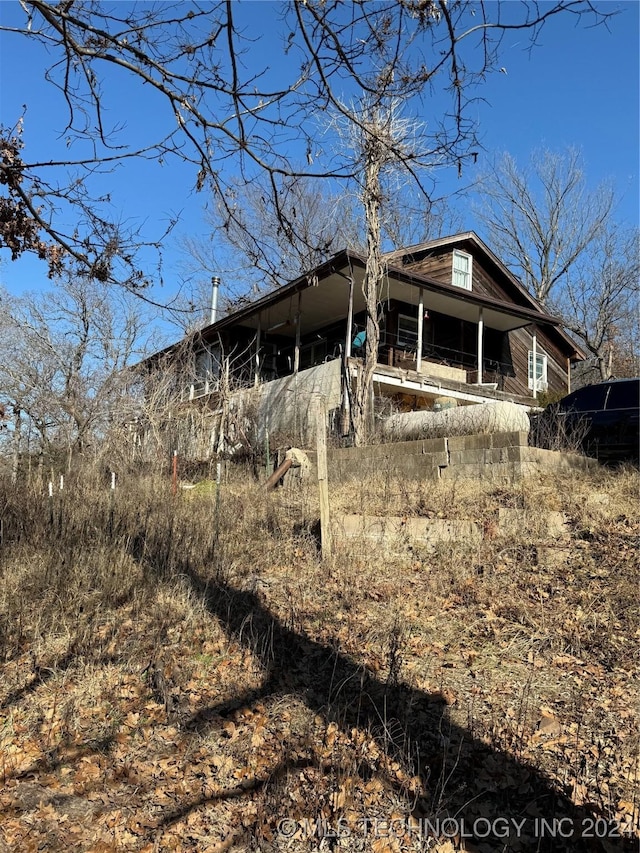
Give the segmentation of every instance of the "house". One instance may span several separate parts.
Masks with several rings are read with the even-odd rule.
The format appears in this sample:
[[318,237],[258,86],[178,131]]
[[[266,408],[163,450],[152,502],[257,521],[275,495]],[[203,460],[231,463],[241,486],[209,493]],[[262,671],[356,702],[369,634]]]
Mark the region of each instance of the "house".
[[[569,391],[571,363],[585,357],[555,317],[549,315],[474,232],[466,232],[386,254],[386,272],[379,298],[380,341],[374,379],[375,409],[380,417],[395,411],[421,410],[506,400],[533,407],[542,392],[561,395]],[[215,411],[221,386],[250,389],[256,417],[269,422],[272,431],[299,430],[313,395],[321,394],[334,417],[335,430],[347,434],[350,399],[361,360],[366,318],[362,287],[366,258],[345,249],[310,272],[202,329],[196,337],[192,376],[184,395],[190,400],[201,400]]]

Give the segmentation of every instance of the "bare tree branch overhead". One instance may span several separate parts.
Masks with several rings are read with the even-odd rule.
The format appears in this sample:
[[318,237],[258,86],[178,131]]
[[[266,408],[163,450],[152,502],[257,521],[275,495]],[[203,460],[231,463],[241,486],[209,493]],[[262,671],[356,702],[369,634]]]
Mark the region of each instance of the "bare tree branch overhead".
[[[69,265],[103,282],[118,282],[138,292],[151,280],[139,253],[143,237],[111,210],[111,194],[96,192],[97,178],[130,157],[191,166],[194,189],[207,190],[232,228],[243,227],[243,215],[236,202],[238,188],[262,182],[283,233],[295,233],[299,225],[281,192],[296,178],[331,181],[331,193],[353,192],[359,200],[368,258],[364,286],[368,308],[366,356],[354,414],[358,434],[364,433],[377,337],[377,301],[384,270],[382,259],[386,212],[402,178],[428,209],[436,188],[435,168],[453,167],[460,173],[478,154],[477,128],[471,108],[489,74],[500,72],[501,45],[506,33],[516,30],[533,48],[542,29],[558,15],[573,15],[579,23],[602,24],[614,12],[586,0],[479,4],[461,0],[386,0],[376,3],[311,0],[273,5],[273,26],[263,33],[251,26],[250,6],[223,0],[213,3],[107,4],[93,0],[56,4],[42,0],[21,0],[23,18],[20,24],[0,28],[4,38],[22,38],[26,54],[37,42],[50,58],[42,74],[63,96],[67,111],[63,135],[69,147],[83,151],[63,165],[59,156],[50,163],[23,159],[23,128],[18,118],[1,133],[2,243],[15,257],[32,250],[47,261],[52,275]],[[128,100],[135,97],[154,107],[150,137],[133,146],[125,130]],[[162,235],[145,242],[161,255]]]
[[[479,4],[407,0],[372,4],[311,2],[275,5],[272,32],[252,33],[243,5],[230,2],[112,5],[96,1],[54,4],[45,0],[21,1],[22,20],[2,25],[3,38],[22,38],[26,57],[37,42],[51,59],[41,73],[63,96],[67,111],[62,135],[71,149],[82,146],[82,155],[48,161],[23,159],[24,131],[18,117],[4,118],[0,166],[3,189],[2,243],[15,257],[32,250],[48,261],[53,273],[61,262],[75,261],[103,281],[117,280],[136,288],[144,285],[150,274],[138,268],[135,252],[143,238],[112,215],[107,206],[118,201],[95,192],[93,178],[129,158],[143,158],[169,163],[174,157],[193,166],[193,184],[197,189],[209,188],[225,207],[233,181],[265,177],[279,215],[287,222],[287,212],[279,206],[280,176],[329,178],[350,182],[362,172],[348,152],[320,151],[318,144],[321,111],[332,108],[348,122],[359,121],[344,99],[378,95],[383,81],[385,99],[411,96],[425,104],[434,86],[449,90],[452,104],[446,115],[431,115],[418,152],[401,146],[389,151],[421,185],[420,167],[463,162],[475,144],[475,129],[466,111],[485,75],[496,68],[501,38],[510,29],[526,29],[533,45],[540,29],[557,13],[572,14],[596,24],[611,13],[583,0],[564,0],[551,4]],[[162,133],[133,146],[121,126],[124,116],[112,118],[114,86],[157,104]],[[286,62],[279,70],[256,57],[267,38]],[[162,233],[149,242],[161,248]]]

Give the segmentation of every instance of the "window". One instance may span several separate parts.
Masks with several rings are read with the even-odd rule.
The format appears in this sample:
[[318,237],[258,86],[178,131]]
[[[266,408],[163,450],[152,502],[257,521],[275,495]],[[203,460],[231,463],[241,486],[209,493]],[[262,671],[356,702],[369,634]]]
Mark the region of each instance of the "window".
[[605,408],[608,386],[603,384],[590,385],[577,390],[563,399],[562,404],[562,411],[568,411],[574,410],[581,412],[602,410]]
[[210,353],[206,350],[199,350],[195,356],[195,375],[196,379],[204,381],[208,378],[210,371],[211,358]]
[[606,405],[607,410],[633,409],[637,411],[640,406],[640,382],[636,379],[620,380],[611,383]]
[[[536,352],[536,385],[535,392],[546,390],[548,388],[547,373],[547,357],[544,353]],[[528,356],[528,388],[534,391],[533,370],[533,351],[529,349]]]
[[220,372],[220,359],[221,355],[219,347],[214,346],[210,348],[206,348],[199,350],[195,353],[195,378],[200,381],[207,381],[218,377]]
[[454,250],[453,255],[453,270],[452,285],[468,290],[472,290],[472,256],[466,253]]
[[412,348],[416,345],[418,337],[418,319],[409,315],[399,314],[398,319],[398,325],[397,346],[404,347]]

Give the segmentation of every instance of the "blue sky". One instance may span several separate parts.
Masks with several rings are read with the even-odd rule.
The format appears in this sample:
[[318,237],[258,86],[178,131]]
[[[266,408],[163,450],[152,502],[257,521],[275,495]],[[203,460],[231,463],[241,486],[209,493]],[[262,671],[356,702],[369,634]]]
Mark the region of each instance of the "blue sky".
[[[492,75],[478,93],[484,100],[473,107],[472,114],[478,118],[483,146],[476,168],[482,170],[490,153],[505,150],[524,163],[533,148],[543,145],[555,150],[571,145],[582,149],[589,185],[594,186],[606,178],[614,181],[622,197],[618,218],[637,224],[639,215],[640,2],[600,2],[606,11],[621,10],[605,27],[576,26],[573,16],[557,16],[543,31],[536,49],[528,52],[526,36],[518,32],[505,36],[500,62],[507,72]],[[112,192],[114,208],[123,219],[140,224],[151,237],[161,233],[170,217],[179,214],[179,224],[165,246],[164,288],[153,291],[157,299],[169,299],[176,290],[187,263],[179,246],[184,234],[205,234],[201,212],[206,199],[192,190],[195,176],[191,168],[174,162],[163,167],[147,162],[124,167],[103,181],[102,188]],[[27,142],[26,156],[41,157],[63,144],[58,135],[64,124],[63,101],[42,76],[48,58],[42,48],[24,43],[24,39],[4,33],[0,35],[0,123],[10,127],[22,113],[22,104],[26,104],[25,130]],[[122,135],[130,139],[143,136],[150,126],[163,119],[154,102],[132,95],[128,90],[117,89],[109,92],[109,107],[115,123],[125,108],[127,126]],[[10,291],[36,290],[50,287],[43,264],[31,258],[12,263],[7,254],[0,268],[1,281]],[[279,3],[251,1],[235,5],[258,30],[268,31],[280,9]],[[441,196],[461,186],[454,168],[437,172],[437,193]],[[10,24],[21,11],[16,0],[5,0],[0,3],[0,22]],[[280,46],[274,38],[263,57],[277,73],[281,59]],[[469,206],[461,201],[465,228],[475,228]],[[438,101],[426,104],[424,119],[429,122],[429,109],[438,110]],[[474,178],[468,171],[463,180]]]

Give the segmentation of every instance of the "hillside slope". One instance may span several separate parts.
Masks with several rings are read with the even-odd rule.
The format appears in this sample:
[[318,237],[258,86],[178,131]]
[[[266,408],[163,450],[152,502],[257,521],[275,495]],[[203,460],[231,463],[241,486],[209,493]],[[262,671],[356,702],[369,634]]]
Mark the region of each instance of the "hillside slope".
[[[390,556],[358,540],[322,563],[313,534],[318,507],[312,485],[267,494],[240,471],[216,494],[206,486],[172,496],[167,482],[125,479],[112,501],[105,484],[84,474],[49,502],[36,482],[19,495],[5,488],[1,497],[4,539],[0,552],[0,775],[0,851],[76,851],[415,850],[637,850],[640,812],[638,657],[640,626],[637,567],[639,478],[636,471],[600,472],[502,486],[467,482],[406,484],[393,478],[330,490],[332,511],[476,520],[484,532],[480,542],[446,542]],[[548,513],[564,513],[562,532],[549,528]],[[505,509],[516,511],[510,528],[500,524]]]

